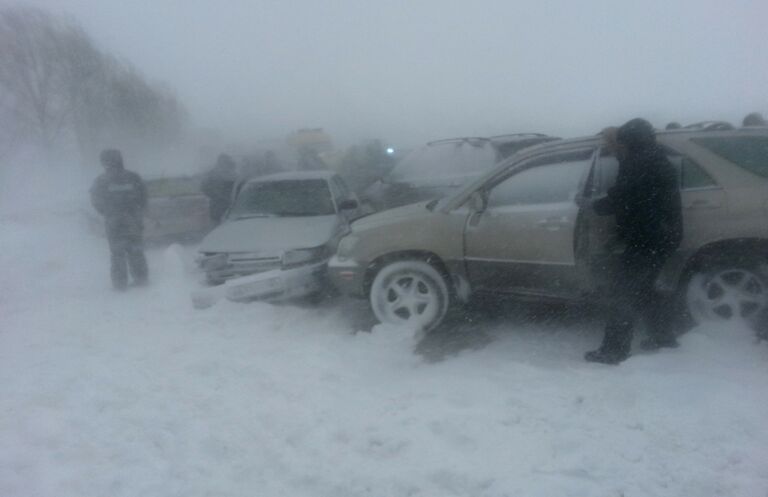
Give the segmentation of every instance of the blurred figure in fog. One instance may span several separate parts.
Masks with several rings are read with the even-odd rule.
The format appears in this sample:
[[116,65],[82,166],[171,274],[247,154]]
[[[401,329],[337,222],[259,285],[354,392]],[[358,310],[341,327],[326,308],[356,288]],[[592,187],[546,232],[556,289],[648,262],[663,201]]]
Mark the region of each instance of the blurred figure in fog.
[[667,124],[665,128],[667,130],[673,130],[682,129],[682,125],[680,123],[676,122],[671,122]]
[[276,173],[282,171],[282,167],[279,160],[276,155],[274,151],[268,150],[264,155],[264,163],[265,173],[268,174]]
[[104,218],[111,256],[111,277],[113,288],[119,291],[126,290],[128,283],[128,268],[135,285],[140,286],[146,285],[148,281],[148,268],[143,249],[143,217],[147,204],[147,197],[145,185],[139,175],[124,168],[123,159],[120,150],[108,149],[101,152],[100,161],[106,171],[96,179],[90,191],[93,206]]
[[759,112],[754,112],[747,115],[743,120],[742,125],[743,127],[758,126],[768,126],[768,122]]
[[677,346],[663,300],[655,290],[655,282],[669,256],[677,249],[682,238],[682,216],[681,201],[675,170],[657,143],[652,126],[644,119],[633,119],[618,129],[614,140],[612,132],[604,132],[607,148],[614,150],[620,165],[615,186],[610,189],[607,196],[594,202],[593,207],[597,215],[615,215],[618,236],[626,245],[611,288],[612,302],[601,347],[584,355],[587,361],[611,364],[617,364],[629,357],[635,323],[641,317],[646,318],[649,335],[641,346],[647,350]]
[[298,151],[299,156],[298,161],[298,169],[303,171],[318,170],[322,170],[327,169],[327,167],[320,157],[318,152],[310,147],[301,147]]
[[212,170],[207,173],[202,182],[201,187],[202,192],[209,198],[209,213],[211,221],[215,224],[219,224],[228,208],[230,204],[234,187],[237,180],[237,168],[233,159],[228,154],[220,154],[216,164]]

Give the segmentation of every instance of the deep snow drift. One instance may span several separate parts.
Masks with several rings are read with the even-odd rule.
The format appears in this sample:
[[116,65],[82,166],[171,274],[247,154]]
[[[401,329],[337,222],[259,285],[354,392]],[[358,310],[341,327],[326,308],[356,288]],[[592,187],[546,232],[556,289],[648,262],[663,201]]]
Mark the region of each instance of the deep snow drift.
[[[600,340],[600,319],[559,317],[529,322],[518,314],[458,327],[442,337],[430,337],[417,347],[407,331],[380,327],[358,334],[355,303],[331,302],[317,308],[223,303],[205,311],[193,311],[188,296],[194,279],[188,273],[191,248],[153,249],[149,251],[153,286],[116,295],[109,290],[106,242],[86,232],[76,208],[0,213],[2,291],[0,295],[0,495],[5,496],[374,496],[698,496],[762,496],[768,489],[768,345],[756,344],[747,329],[697,329],[683,337],[681,349],[634,357],[618,367],[587,364],[580,357]],[[458,351],[438,361],[426,360],[432,351]]]

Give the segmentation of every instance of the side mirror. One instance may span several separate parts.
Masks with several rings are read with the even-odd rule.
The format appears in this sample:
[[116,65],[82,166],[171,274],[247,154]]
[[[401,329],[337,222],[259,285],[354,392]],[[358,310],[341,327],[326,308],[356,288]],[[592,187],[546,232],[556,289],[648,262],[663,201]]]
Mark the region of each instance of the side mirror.
[[339,203],[338,207],[340,211],[350,210],[354,210],[358,208],[359,206],[358,201],[354,199],[346,199],[348,200],[344,200]]
[[481,213],[485,211],[487,207],[487,193],[483,190],[478,190],[473,193],[469,198],[468,204],[470,209],[474,212]]

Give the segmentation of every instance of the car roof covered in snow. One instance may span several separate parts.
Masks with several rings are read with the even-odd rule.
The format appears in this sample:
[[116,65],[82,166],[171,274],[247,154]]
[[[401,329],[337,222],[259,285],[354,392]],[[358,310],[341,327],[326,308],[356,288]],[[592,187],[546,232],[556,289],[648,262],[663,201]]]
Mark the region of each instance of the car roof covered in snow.
[[336,173],[332,171],[318,170],[313,170],[311,171],[290,171],[271,174],[250,178],[246,183],[255,183],[292,180],[330,180]]

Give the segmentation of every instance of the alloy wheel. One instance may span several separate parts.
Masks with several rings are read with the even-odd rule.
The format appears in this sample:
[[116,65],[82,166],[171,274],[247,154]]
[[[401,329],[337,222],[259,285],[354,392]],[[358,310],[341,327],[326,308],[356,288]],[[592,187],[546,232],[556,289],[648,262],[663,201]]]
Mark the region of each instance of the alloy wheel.
[[689,311],[694,320],[699,323],[718,321],[748,320],[764,309],[768,303],[768,289],[762,278],[750,270],[738,268],[715,271],[711,273],[699,273],[694,275],[688,285],[686,297]]

